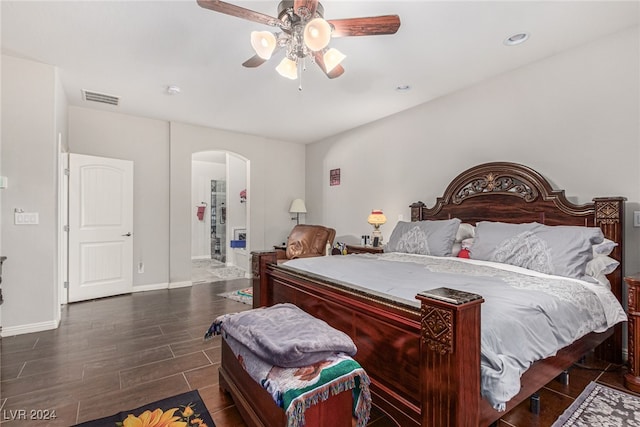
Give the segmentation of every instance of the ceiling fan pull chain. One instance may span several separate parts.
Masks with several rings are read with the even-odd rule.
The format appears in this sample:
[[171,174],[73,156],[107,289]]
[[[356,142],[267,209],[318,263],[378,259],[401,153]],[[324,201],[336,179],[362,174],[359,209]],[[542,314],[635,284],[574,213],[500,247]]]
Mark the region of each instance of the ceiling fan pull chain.
[[306,68],[304,66],[304,57],[302,60],[298,60],[297,63],[299,70],[298,74],[299,78],[299,85],[298,89],[301,93],[303,89],[302,84],[302,70],[303,72]]

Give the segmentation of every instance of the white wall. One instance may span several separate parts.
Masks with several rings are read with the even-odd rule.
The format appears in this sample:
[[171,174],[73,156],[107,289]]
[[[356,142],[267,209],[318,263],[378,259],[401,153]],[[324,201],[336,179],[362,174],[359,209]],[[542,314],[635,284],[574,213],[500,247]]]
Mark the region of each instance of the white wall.
[[[2,140],[0,166],[3,175],[8,177],[9,187],[0,191],[2,200],[1,223],[2,254],[8,257],[3,269],[2,286],[5,301],[2,307],[2,336],[55,328],[59,322],[60,308],[58,301],[57,270],[58,254],[58,224],[57,185],[58,132],[65,132],[64,126],[65,108],[60,101],[60,86],[55,68],[48,65],[2,55]],[[14,209],[22,209],[26,212],[35,212],[39,214],[39,225],[14,225]]]
[[[227,191],[227,241],[234,239],[234,229],[247,229],[247,203],[242,203],[240,197],[240,192],[247,188],[247,162],[243,159],[237,156],[229,154],[227,157],[228,170]],[[250,261],[247,248],[231,248],[227,242],[227,265],[238,266],[246,271],[250,271]]]
[[[211,180],[226,180],[226,163],[216,163],[204,161],[192,160],[192,167],[191,228],[192,233],[191,240],[191,255],[192,259],[211,258]],[[201,222],[197,217],[197,208],[202,202],[206,203],[204,217]]]
[[[166,287],[168,283],[169,269],[168,263],[169,257],[169,123],[164,121],[126,115],[114,112],[103,111],[71,106],[69,110],[69,146],[72,153],[129,160],[134,161],[134,169],[133,280],[134,290]],[[141,261],[144,265],[144,273],[138,273],[137,266]]]
[[282,241],[288,234],[293,225],[289,219],[288,208],[293,196],[304,193],[305,146],[296,144],[176,122],[172,122],[170,134],[171,181],[170,188],[170,283],[175,287],[190,282],[191,272],[190,247],[190,199],[191,155],[195,152],[213,150],[223,150],[238,154],[246,159],[249,173],[247,208],[250,212],[250,221],[247,225],[248,237],[248,251],[268,248]]
[[[420,199],[431,206],[457,174],[474,165],[491,161],[512,161],[530,166],[551,180],[574,202],[585,203],[595,196],[624,196],[628,198],[626,209],[626,274],[640,271],[639,229],[632,227],[632,210],[640,210],[639,63],[640,41],[636,27],[496,77],[479,84],[376,122],[308,146],[306,160],[308,222],[322,223],[336,228],[338,241],[359,241],[359,236],[372,231],[365,218],[372,208],[383,208],[389,222],[380,228],[387,241],[400,214],[409,221],[409,204]],[[329,169],[341,168],[341,186],[329,186]]]

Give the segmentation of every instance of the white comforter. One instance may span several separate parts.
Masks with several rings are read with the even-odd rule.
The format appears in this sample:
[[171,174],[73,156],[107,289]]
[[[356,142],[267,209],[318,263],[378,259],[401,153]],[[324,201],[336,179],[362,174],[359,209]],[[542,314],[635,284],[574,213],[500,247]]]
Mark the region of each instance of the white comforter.
[[498,410],[504,410],[507,401],[517,394],[520,388],[520,377],[533,362],[553,355],[560,349],[590,332],[602,332],[619,322],[626,320],[626,314],[613,294],[604,286],[583,281],[540,273],[518,267],[490,262],[449,257],[389,253],[378,255],[365,254],[294,259],[283,264],[289,267],[324,276],[394,298],[408,304],[420,306],[414,295],[422,291],[440,287],[447,287],[481,295],[485,300],[481,312],[481,393]]

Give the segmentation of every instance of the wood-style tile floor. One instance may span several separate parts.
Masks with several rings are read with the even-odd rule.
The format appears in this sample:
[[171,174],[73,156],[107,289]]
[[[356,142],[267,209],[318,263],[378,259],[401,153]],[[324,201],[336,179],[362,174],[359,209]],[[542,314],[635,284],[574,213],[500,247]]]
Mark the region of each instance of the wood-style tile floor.
[[[220,297],[220,293],[250,286],[250,280],[239,279],[170,290],[144,292],[73,304],[63,307],[61,326],[55,330],[0,339],[0,421],[2,427],[51,425],[65,426],[109,415],[194,389],[198,390],[218,427],[245,426],[231,399],[219,389],[217,372],[220,360],[220,337],[204,341],[203,336],[213,319],[221,314],[246,310],[249,306]],[[541,413],[537,417],[530,413],[526,402],[504,416],[500,426],[550,426],[592,379],[622,389],[623,368],[612,367],[592,360],[586,362],[592,369],[572,368],[569,387],[554,381],[541,390]],[[57,419],[46,422],[11,420],[11,410],[55,410]],[[369,425],[374,427],[392,426],[392,422],[374,408]]]

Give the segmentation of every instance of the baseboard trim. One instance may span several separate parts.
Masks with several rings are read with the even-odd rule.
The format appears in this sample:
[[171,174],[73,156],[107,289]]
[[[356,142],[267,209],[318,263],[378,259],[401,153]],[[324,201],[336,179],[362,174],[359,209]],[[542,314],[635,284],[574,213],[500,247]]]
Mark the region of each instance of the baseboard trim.
[[180,282],[173,282],[169,283],[169,289],[173,289],[187,287],[191,287],[193,283],[191,282],[193,281],[184,281]]
[[165,290],[169,288],[169,284],[166,282],[162,283],[141,285],[133,286],[132,292],[134,293],[147,291],[160,290]]
[[2,327],[0,334],[1,338],[24,334],[44,331],[48,330],[57,329],[59,325],[59,321],[52,320],[50,321],[42,322],[22,325],[5,327]]

